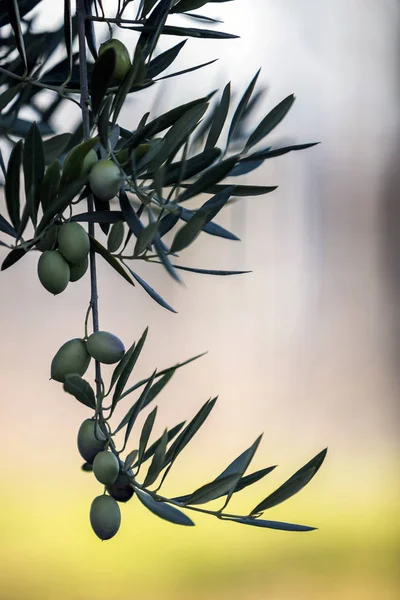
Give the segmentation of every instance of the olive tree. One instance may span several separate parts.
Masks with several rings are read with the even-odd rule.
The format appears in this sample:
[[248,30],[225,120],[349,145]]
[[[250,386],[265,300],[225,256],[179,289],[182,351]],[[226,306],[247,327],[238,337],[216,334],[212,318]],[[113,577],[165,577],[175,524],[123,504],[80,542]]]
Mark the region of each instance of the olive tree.
[[[152,437],[158,407],[152,408],[175,372],[199,356],[154,372],[141,381],[130,381],[147,338],[147,327],[140,338],[126,349],[122,341],[109,331],[99,329],[96,259],[103,260],[133,287],[142,288],[164,311],[176,312],[135,270],[135,261],[160,264],[178,284],[184,271],[217,276],[237,276],[245,272],[187,267],[180,260],[198,237],[217,236],[228,242],[239,238],[214,220],[226,205],[239,198],[270,193],[275,187],[242,184],[239,177],[258,168],[263,162],[291,151],[310,148],[312,143],[282,147],[263,147],[263,141],[291,109],[295,97],[290,94],[268,112],[251,133],[246,133],[245,120],[264,99],[257,87],[258,71],[234,103],[229,82],[221,92],[206,90],[204,94],[155,117],[145,111],[132,131],[119,125],[120,112],[129,95],[137,95],[163,80],[207,67],[207,62],[176,73],[170,69],[188,37],[226,39],[237,37],[213,27],[216,20],[194,11],[210,3],[206,0],[117,0],[112,15],[106,15],[101,0],[76,0],[76,10],[69,0],[59,3],[64,25],[54,32],[37,32],[34,26],[40,0],[5,0],[0,7],[0,160],[7,216],[0,215],[4,271],[31,252],[36,252],[38,281],[51,294],[60,294],[72,283],[87,276],[89,304],[82,308],[85,336],[67,340],[53,357],[50,367],[51,377],[88,409],[88,416],[78,429],[77,448],[84,461],[82,470],[91,472],[102,486],[89,511],[92,528],[101,540],[116,535],[121,523],[120,503],[136,499],[158,517],[179,525],[195,525],[186,512],[199,512],[249,526],[301,532],[315,528],[263,519],[264,512],[300,491],[316,474],[327,453],[323,450],[245,515],[226,512],[232,496],[271,473],[273,466],[247,473],[260,442],[261,436],[210,482],[193,491],[173,497],[164,496],[160,490],[177,459],[212,411],[218,397],[209,398],[192,418],[166,430],[158,440]],[[69,101],[80,106],[81,122],[73,132],[56,133],[54,119]],[[127,447],[139,413],[149,410],[138,436],[138,448]],[[120,422],[113,423],[114,410],[131,393],[135,399]],[[167,24],[170,14],[181,14],[192,21],[192,27]],[[160,52],[160,36],[184,39]],[[99,44],[96,25],[108,23],[109,36]],[[102,378],[102,364],[115,365],[109,382]],[[130,32],[128,47],[117,38],[121,27]],[[222,498],[219,510],[206,509],[207,503]],[[83,378],[92,364],[94,368],[90,381]],[[63,58],[54,64],[54,53],[61,50]],[[37,119],[26,118],[28,107]],[[118,447],[116,434],[124,442]]]

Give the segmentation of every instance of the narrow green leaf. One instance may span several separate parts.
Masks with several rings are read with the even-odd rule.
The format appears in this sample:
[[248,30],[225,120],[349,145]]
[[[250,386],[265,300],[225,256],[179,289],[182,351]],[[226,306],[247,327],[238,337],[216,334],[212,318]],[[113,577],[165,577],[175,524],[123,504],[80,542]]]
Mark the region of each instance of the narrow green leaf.
[[125,353],[123,357],[118,363],[115,368],[112,375],[109,390],[107,396],[112,389],[119,378],[122,372],[126,365],[129,361],[136,346],[136,342],[135,341]]
[[148,415],[144,424],[142,430],[139,443],[139,447],[137,465],[138,469],[140,468],[147,446],[153,427],[155,420],[157,412],[157,406]]
[[134,250],[134,256],[137,257],[145,251],[147,247],[152,245],[154,238],[157,234],[159,226],[159,221],[155,221],[150,223],[142,230],[137,239]]
[[[153,443],[145,452],[142,459],[142,463],[147,461],[154,453],[161,439],[161,437]],[[168,443],[181,431],[183,426],[185,425],[186,421],[183,421],[169,430],[167,435],[168,439]]]
[[72,41],[73,43],[72,32],[72,25],[71,4],[71,0],[64,0],[64,39],[66,52],[68,60],[68,77],[71,77],[72,74],[73,60]]
[[65,187],[70,183],[80,178],[82,173],[82,166],[85,159],[89,152],[97,145],[99,140],[97,136],[85,141],[72,149],[67,155],[63,164],[63,171],[61,180],[60,189]]
[[40,201],[40,187],[44,176],[45,164],[43,144],[40,132],[36,123],[34,122],[29,131],[25,140],[23,155],[23,166],[25,181],[25,189],[27,201],[29,208],[32,221],[35,227],[37,222],[37,213]]
[[124,471],[129,471],[136,459],[138,454],[138,450],[134,449],[136,450],[134,450],[128,454],[124,462]]
[[264,138],[279,124],[286,115],[295,101],[295,96],[292,94],[287,97],[273,109],[272,109],[256,128],[250,136],[245,147],[245,152]]
[[237,157],[233,156],[218,163],[210,168],[192,184],[179,196],[178,201],[182,202],[195,196],[202,193],[210,187],[224,179],[234,167],[237,162]]
[[63,189],[44,212],[43,216],[36,229],[36,235],[39,235],[46,227],[55,216],[64,211],[75,197],[87,183],[88,177],[84,176],[72,182]]
[[78,374],[69,374],[65,376],[65,381],[63,385],[64,391],[74,396],[78,401],[92,409],[96,409],[96,404],[95,395],[93,390],[89,383],[85,380]]
[[167,432],[167,428],[163,434],[154,454],[143,484],[144,487],[147,487],[153,484],[157,479],[165,464],[166,450],[168,441]]
[[195,416],[178,436],[167,452],[166,459],[166,463],[173,463],[182,451],[201,427],[211,412],[217,400],[217,396],[215,398],[206,402]]
[[125,280],[133,286],[135,285],[134,283],[125,270],[122,265],[120,261],[110,254],[107,249],[103,246],[94,238],[94,237],[90,236],[91,245],[95,252],[101,255]]
[[255,87],[259,74],[261,69],[259,69],[253,78],[243,95],[236,109],[232,119],[228,135],[227,144],[229,147],[230,142],[234,136],[236,129],[244,114]]
[[0,96],[0,114],[7,107],[9,103],[13,101],[22,88],[22,84],[17,84],[17,85],[7,88]]
[[[155,383],[152,386],[146,393],[146,397],[144,401],[140,398],[135,403],[130,410],[132,412],[136,411],[139,405],[140,405],[139,411],[143,409],[154,400],[157,396],[167,384],[172,377],[173,373],[168,373],[161,378]],[[120,428],[124,426],[129,420],[129,416],[127,414],[119,425]],[[120,399],[128,394],[126,392]],[[147,385],[151,378],[150,377],[146,384]],[[129,411],[129,415],[131,414]]]
[[176,45],[164,52],[158,55],[156,58],[152,59],[148,66],[147,74],[150,79],[152,79],[164,71],[174,62],[183,46],[185,45],[187,40],[183,40]]
[[28,68],[25,46],[21,26],[21,21],[19,9],[18,4],[18,0],[7,0],[8,7],[8,11],[9,21],[11,25],[14,32],[16,44],[22,61],[26,72]]
[[60,157],[66,149],[69,142],[72,137],[70,133],[63,133],[54,136],[43,141],[44,152],[45,158],[45,164],[48,165]]
[[137,488],[135,488],[136,495],[142,504],[155,515],[165,520],[178,525],[189,526],[194,526],[194,524],[189,517],[172,506],[164,503],[155,501],[150,495]]
[[253,153],[252,155],[246,156],[240,159],[240,164],[247,163],[247,161],[264,160],[271,158],[277,157],[283,155],[292,151],[297,151],[310,148],[319,144],[319,142],[314,143],[309,143],[287,146],[288,147],[273,148],[269,147],[263,150]]
[[294,524],[282,522],[265,520],[249,518],[244,517],[242,518],[224,518],[223,520],[231,521],[243,524],[257,527],[266,528],[284,531],[301,532],[311,531],[317,529],[314,527]]
[[203,269],[191,267],[187,267],[179,265],[173,264],[174,268],[194,273],[201,274],[217,276],[225,276],[236,275],[247,274],[252,271],[241,271],[221,270]]
[[[208,353],[206,352],[195,356],[183,362],[168,368],[162,370],[157,373],[156,378],[169,374],[174,373],[178,369],[188,364],[189,364]],[[150,379],[148,378],[141,380],[122,394],[121,399],[134,391],[146,383]]]
[[203,204],[201,208],[197,210],[187,223],[177,232],[172,243],[171,250],[172,253],[178,252],[189,246],[198,236],[206,224],[214,218],[223,207],[229,199],[232,192],[232,187],[228,187]]
[[125,233],[124,224],[124,220],[119,220],[112,225],[107,241],[107,248],[110,253],[116,252],[121,245],[123,241]]
[[163,247],[162,242],[158,234],[154,240],[154,246],[157,254],[161,262],[167,271],[176,282],[183,283],[181,278],[173,266]]
[[239,475],[237,474],[231,474],[213,481],[201,487],[194,492],[185,500],[185,504],[189,505],[204,504],[220,497],[232,491],[238,479]]
[[[246,197],[264,195],[272,192],[276,190],[279,186],[268,186],[246,185],[222,184],[215,184],[206,189],[204,193],[215,194],[228,188],[233,188],[231,195],[239,197]],[[183,187],[186,187],[186,184],[183,184]]]
[[111,48],[104,51],[97,59],[94,65],[92,73],[90,91],[91,91],[92,107],[93,116],[95,116],[99,113],[104,97],[113,78],[113,72],[115,67],[116,55],[114,50]]
[[130,92],[133,85],[138,78],[138,76],[145,66],[144,63],[144,59],[139,45],[137,45],[132,66],[123,80],[120,85],[115,96],[112,110],[113,116],[112,123],[116,123],[127,96]]
[[193,177],[209,167],[221,154],[221,150],[218,148],[210,148],[184,161],[179,161],[168,165],[166,171],[164,183],[165,186],[169,186],[178,182],[183,169],[183,177],[182,182]]
[[153,288],[136,273],[132,269],[126,265],[127,269],[128,269],[132,276],[147,293],[154,300],[161,306],[166,309],[174,313],[178,312],[170,306]]
[[99,138],[102,146],[108,154],[110,147],[110,131],[109,131],[111,123],[110,124],[111,105],[113,101],[113,96],[109,95],[106,99],[103,105],[98,121],[98,128]]
[[84,222],[103,223],[110,224],[114,224],[122,220],[123,215],[121,211],[105,211],[103,212],[81,213],[72,217],[70,221]]
[[207,149],[215,147],[218,141],[220,135],[224,126],[228,113],[230,105],[230,99],[231,91],[230,82],[225,86],[220,103],[216,112],[214,116],[213,120],[206,142],[205,149]]
[[[173,35],[187,37],[192,37],[202,39],[236,39],[240,37],[237,35],[228,33],[216,30],[182,27],[174,26],[164,26],[162,30],[162,35]],[[143,26],[142,30],[146,28]]]
[[137,239],[141,232],[144,227],[132,206],[131,205],[128,197],[125,191],[121,189],[119,193],[120,206],[124,219],[128,225],[130,229]]
[[285,501],[297,493],[310,482],[321,466],[325,458],[328,449],[324,449],[310,461],[299,470],[274,492],[267,497],[252,510],[250,514],[255,514],[273,507]]
[[23,144],[21,139],[13,148],[9,158],[5,183],[5,196],[8,213],[15,229],[18,230],[20,223],[20,171],[22,158]]
[[57,160],[56,160],[50,164],[46,170],[41,186],[40,191],[40,200],[42,207],[44,213],[49,209],[57,195],[59,191],[59,187],[61,178],[62,167],[61,163]]
[[176,72],[160,77],[159,77],[154,81],[161,81],[167,79],[169,79],[175,77],[195,71],[210,65],[216,62],[219,59],[215,59],[199,64]]
[[[213,222],[209,222],[201,229],[208,234],[227,239],[239,242],[240,238],[231,232],[227,230],[221,226]],[[182,220],[188,222],[193,215],[194,215],[195,211],[191,211],[183,207],[180,217]]]
[[17,262],[27,254],[28,250],[24,247],[19,246],[10,251],[7,255],[3,262],[1,267],[1,271],[3,271],[15,264]]
[[115,406],[121,398],[122,394],[132,372],[141,353],[145,343],[147,336],[148,332],[148,328],[147,326],[142,335],[137,343],[130,348],[129,355],[125,361],[117,382],[114,393],[112,403],[112,413]]
[[247,469],[255,454],[257,450],[262,437],[261,434],[254,443],[234,460],[216,479],[216,481],[226,478],[227,476],[236,475],[235,485],[233,486],[228,494],[225,505],[225,507],[228,503],[237,485]]
[[[140,396],[138,400],[128,412],[126,416],[128,419],[125,435],[124,446],[125,446],[129,438],[132,429],[134,425],[138,415],[144,405],[148,393],[151,387],[156,371],[155,371],[149,381],[146,385]],[[115,431],[114,434],[118,432],[122,428],[120,424]]]

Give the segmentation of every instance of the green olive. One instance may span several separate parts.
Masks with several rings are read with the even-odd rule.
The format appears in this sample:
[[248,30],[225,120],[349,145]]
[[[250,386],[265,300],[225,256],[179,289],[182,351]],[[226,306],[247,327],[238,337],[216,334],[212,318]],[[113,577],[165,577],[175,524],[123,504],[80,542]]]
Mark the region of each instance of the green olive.
[[122,176],[119,167],[114,162],[109,159],[104,159],[97,162],[91,169],[89,177],[89,183],[92,191],[100,200],[109,201],[118,194],[122,181]]
[[121,522],[121,513],[117,502],[111,497],[106,495],[102,495],[95,498],[91,504],[90,513],[90,522],[93,530],[98,537],[102,540],[107,540],[113,537],[119,530]]
[[90,335],[86,343],[87,352],[96,360],[105,364],[113,364],[121,360],[125,352],[125,348],[121,340],[116,336],[108,332],[103,331],[99,331]]
[[88,268],[89,261],[87,256],[83,261],[78,264],[70,264],[70,282],[75,282],[82,278],[85,274]]
[[78,264],[82,263],[87,258],[90,248],[90,244],[89,237],[86,231],[79,223],[74,222],[70,222],[62,225],[59,230],[58,235],[58,250],[69,263]]
[[115,454],[109,451],[100,451],[96,456],[93,462],[93,471],[96,478],[99,482],[105,485],[110,485],[114,484],[117,478],[119,473],[120,467],[118,459]]
[[117,39],[112,39],[100,45],[99,56],[101,56],[106,50],[113,49],[115,53],[115,65],[113,73],[113,77],[121,81],[123,80],[131,67],[131,62],[130,58],[129,53],[126,47],[122,42]]
[[68,263],[64,258],[61,253],[56,250],[46,250],[40,256],[37,269],[39,279],[45,289],[51,293],[56,295],[65,290],[69,282],[70,275],[70,271]]
[[52,250],[56,247],[57,241],[58,232],[59,226],[52,226],[46,233],[35,245],[38,250],[42,252],[48,250]]
[[73,373],[76,373],[82,376],[86,371],[89,365],[91,358],[86,349],[86,345],[83,339],[75,338],[64,343],[57,352],[52,361],[51,366],[51,378],[59,382],[64,383],[66,375]]
[[81,425],[78,432],[77,442],[79,453],[86,462],[92,463],[98,453],[104,450],[106,443],[106,437],[97,424],[94,419],[86,419]]

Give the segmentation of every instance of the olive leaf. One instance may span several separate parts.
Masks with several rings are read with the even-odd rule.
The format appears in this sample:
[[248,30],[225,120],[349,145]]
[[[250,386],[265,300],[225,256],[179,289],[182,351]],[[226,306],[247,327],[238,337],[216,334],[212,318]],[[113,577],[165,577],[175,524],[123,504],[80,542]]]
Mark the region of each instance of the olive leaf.
[[224,126],[226,120],[230,105],[230,97],[231,93],[230,82],[225,86],[220,103],[213,117],[213,119],[208,135],[205,146],[205,149],[207,149],[215,147]]
[[179,201],[182,202],[202,193],[211,186],[219,182],[226,177],[233,168],[237,161],[237,157],[234,156],[224,160],[206,170],[204,174],[197,179],[195,183],[191,184],[179,197]]
[[133,286],[135,285],[131,278],[130,278],[128,274],[123,267],[120,261],[110,254],[107,249],[103,246],[93,237],[89,235],[91,245],[95,252],[101,255],[125,280]]
[[25,190],[30,216],[34,225],[36,226],[37,220],[37,213],[40,201],[40,187],[44,176],[45,164],[43,144],[40,132],[35,121],[30,128],[25,140],[23,154],[23,166],[25,182]]
[[318,471],[326,457],[327,449],[324,449],[310,461],[300,469],[281,486],[276,491],[271,494],[255,507],[251,512],[251,514],[256,514],[279,504],[283,502],[297,493],[308,484]]
[[142,335],[137,343],[133,344],[115,370],[113,375],[113,379],[118,376],[112,402],[112,412],[115,406],[121,398],[125,387],[145,344],[148,332],[148,328],[147,326]]
[[236,130],[245,112],[249,102],[254,90],[258,77],[260,73],[261,69],[259,69],[251,81],[244,93],[234,113],[229,130],[228,134],[227,143],[228,147],[233,138]]
[[160,473],[163,469],[165,465],[166,455],[166,450],[168,442],[168,431],[166,428],[155,450],[152,461],[150,465],[143,484],[145,488],[153,484],[157,479]]
[[45,158],[45,164],[48,165],[60,157],[66,149],[71,138],[71,133],[61,133],[43,141],[44,154]]
[[57,160],[56,160],[50,164],[46,170],[41,186],[40,191],[40,202],[44,213],[49,209],[58,193],[61,179],[62,167],[61,163]]
[[124,229],[124,220],[119,220],[112,225],[107,241],[107,250],[111,253],[116,252],[123,242],[125,230]]
[[194,526],[194,524],[188,516],[172,506],[155,500],[150,495],[136,487],[135,486],[135,491],[138,498],[143,505],[155,515],[165,520],[178,525],[190,526]]
[[93,115],[97,115],[99,113],[102,103],[112,79],[115,66],[116,56],[115,51],[111,48],[104,51],[97,59],[94,65],[91,78],[91,83],[90,87],[91,93]]
[[250,518],[243,517],[241,518],[231,518],[225,517],[223,520],[231,521],[247,525],[278,530],[282,531],[303,532],[315,530],[317,528],[308,526],[294,524],[282,522]]
[[[154,289],[135,272],[128,266],[126,265],[128,269],[132,276],[143,289],[147,292],[150,297],[154,300],[161,306],[171,312],[176,313],[177,311],[168,304]],[[175,267],[176,269],[176,264]]]
[[151,246],[159,228],[159,222],[155,221],[150,223],[144,228],[141,231],[137,238],[134,250],[134,257],[137,257],[145,251],[147,247]]
[[92,409],[96,409],[96,403],[94,391],[88,382],[82,378],[79,374],[69,374],[65,376],[65,381],[63,385],[64,391],[74,396],[78,401]]
[[269,134],[282,120],[286,115],[295,101],[295,97],[292,93],[282,101],[273,109],[272,109],[256,128],[250,136],[246,143],[245,150],[246,151],[256,144]]
[[156,418],[157,410],[156,406],[148,415],[142,429],[139,442],[139,447],[137,464],[137,468],[139,469],[143,460],[144,456],[147,446],[154,424]]
[[5,182],[5,196],[8,213],[15,229],[18,230],[20,223],[20,172],[22,159],[23,143],[21,140],[13,147],[9,158]]
[[176,45],[162,53],[150,61],[147,72],[148,77],[152,79],[164,71],[174,62],[183,46],[186,44],[187,40],[183,40]]
[[29,70],[28,69],[27,59],[24,40],[21,27],[21,21],[19,9],[18,4],[18,0],[7,0],[8,10],[10,23],[14,32],[15,40],[19,53],[24,65],[25,71]]
[[28,251],[28,248],[19,246],[10,251],[2,263],[1,267],[1,271],[5,270],[13,265],[26,255]]
[[64,211],[70,203],[81,190],[87,182],[87,176],[85,176],[77,179],[68,184],[58,195],[44,212],[43,216],[36,229],[36,237],[40,234],[52,220],[56,216]]
[[232,491],[237,482],[238,476],[237,474],[232,474],[206,484],[198,489],[186,498],[184,504],[195,505],[207,503],[224,495]]

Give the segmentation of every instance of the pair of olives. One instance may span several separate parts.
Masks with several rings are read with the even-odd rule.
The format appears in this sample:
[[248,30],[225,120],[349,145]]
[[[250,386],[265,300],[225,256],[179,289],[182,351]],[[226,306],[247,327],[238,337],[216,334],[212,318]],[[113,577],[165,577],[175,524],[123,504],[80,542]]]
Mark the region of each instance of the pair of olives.
[[51,365],[51,378],[64,384],[66,375],[74,373],[83,376],[87,369],[92,358],[103,364],[113,364],[119,362],[125,354],[125,347],[121,340],[115,335],[105,331],[97,331],[90,335],[86,340],[78,338],[72,339],[63,344],[53,358]]
[[65,290],[69,283],[77,281],[83,277],[87,270],[88,266],[88,256],[90,248],[90,243],[88,235],[84,228],[76,222],[70,222],[60,225],[62,226],[55,225],[49,229],[45,235],[35,246],[42,252],[37,267],[39,279],[45,289],[55,295],[60,293]]

